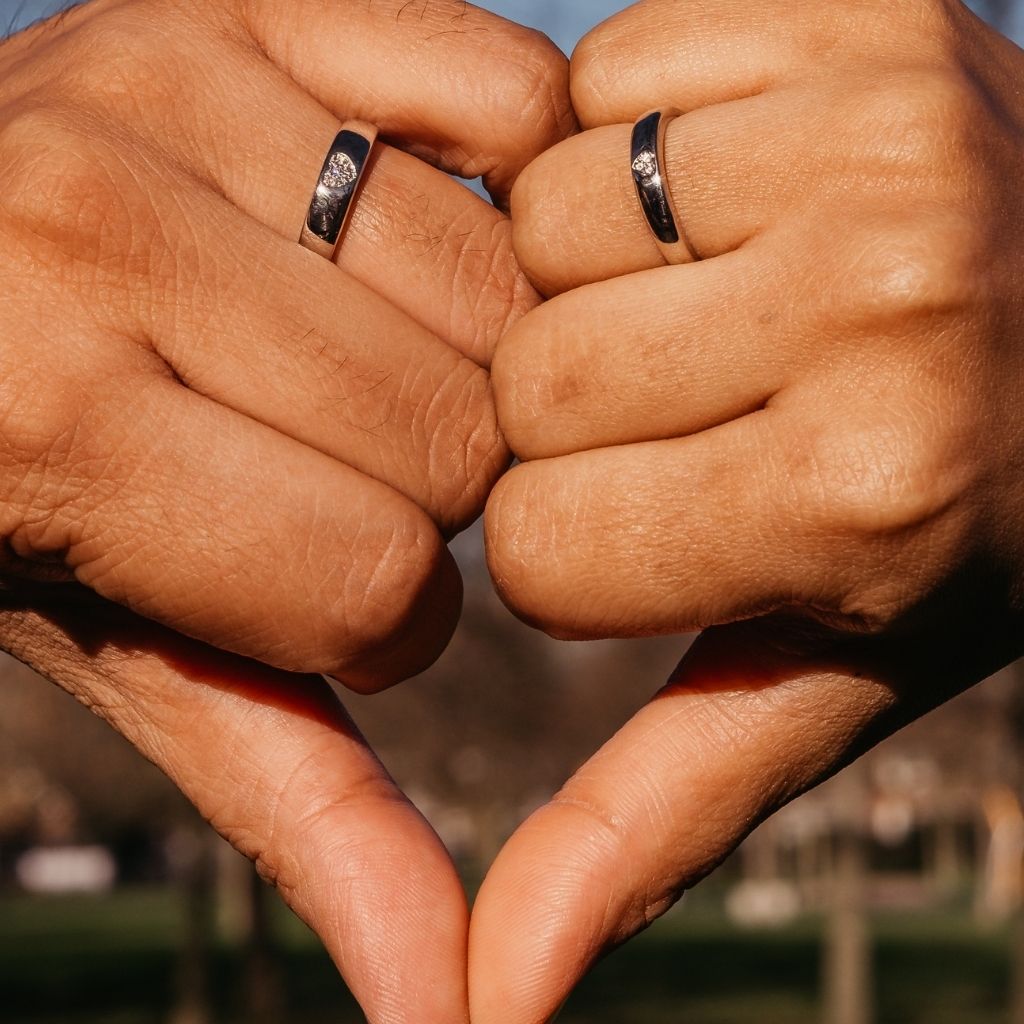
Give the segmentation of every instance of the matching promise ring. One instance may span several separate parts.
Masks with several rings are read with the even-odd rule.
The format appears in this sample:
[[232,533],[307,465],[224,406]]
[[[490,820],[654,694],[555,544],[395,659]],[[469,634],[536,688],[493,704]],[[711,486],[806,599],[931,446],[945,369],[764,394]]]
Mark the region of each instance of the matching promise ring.
[[351,121],[345,123],[333,143],[324,162],[300,237],[300,244],[329,260],[333,259],[348,222],[378,135],[377,128],[365,122]]
[[700,259],[685,235],[668,186],[665,156],[665,139],[668,126],[672,120],[680,115],[677,110],[666,109],[650,112],[639,119],[633,129],[631,153],[631,169],[638,197],[650,228],[666,261],[670,264],[692,263]]

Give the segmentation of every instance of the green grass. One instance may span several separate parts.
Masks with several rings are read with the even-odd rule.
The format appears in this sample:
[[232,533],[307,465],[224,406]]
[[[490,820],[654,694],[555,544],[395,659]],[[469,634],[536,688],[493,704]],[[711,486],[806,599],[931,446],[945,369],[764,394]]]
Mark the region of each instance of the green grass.
[[[681,1024],[805,1024],[819,1019],[821,923],[811,918],[780,931],[740,931],[711,910],[681,908],[659,927],[607,961],[583,985],[565,1012],[564,1024]],[[1009,943],[1006,935],[980,932],[966,916],[930,914],[916,917],[883,916],[874,921],[878,1024],[1002,1024],[1009,990]]]
[[[781,931],[741,932],[726,921],[710,898],[679,908],[656,928],[603,963],[576,993],[559,1024],[804,1024],[818,1020],[820,923],[809,918]],[[123,891],[106,900],[0,897],[0,1020],[6,1024],[164,1024],[173,998],[180,917],[173,893],[144,889]],[[965,914],[945,913],[882,916],[875,920],[878,1024],[1003,1024],[1009,984],[1009,941],[1005,932],[980,932]],[[278,928],[290,1016],[280,1024],[356,1024],[362,1018],[316,942],[301,926],[282,915]],[[219,948],[215,964],[217,1020],[221,1024],[244,1024],[237,998],[242,967],[236,950]]]

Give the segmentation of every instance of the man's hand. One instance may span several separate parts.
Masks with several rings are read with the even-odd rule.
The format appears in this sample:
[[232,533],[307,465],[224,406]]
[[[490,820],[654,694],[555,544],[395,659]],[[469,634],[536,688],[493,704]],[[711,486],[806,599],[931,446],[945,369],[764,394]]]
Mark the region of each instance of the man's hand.
[[[1024,217],[1019,185],[1024,172],[1024,55],[953,0],[724,1],[707,6],[648,0],[616,16],[583,41],[573,60],[572,95],[585,132],[545,153],[518,181],[512,203],[516,251],[538,288],[555,298],[520,321],[498,348],[493,370],[500,424],[523,465],[499,483],[487,510],[490,563],[503,597],[521,616],[558,636],[576,638],[676,633],[709,627],[668,688],[517,834],[494,867],[480,896],[470,940],[473,1024],[542,1024],[600,953],[645,926],[718,862],[765,816],[894,729],[1024,652]],[[634,194],[629,161],[631,125],[648,110],[670,106],[685,112],[668,130],[668,179],[689,240],[704,262],[666,268]]]
[[[496,425],[486,368],[495,340],[538,299],[514,262],[509,221],[443,172],[482,176],[501,203],[523,165],[573,129],[564,57],[543,37],[456,0],[157,2],[153,0],[96,0],[0,45],[0,645],[60,683],[107,718],[179,783],[206,816],[256,862],[325,941],[373,1022],[466,1020],[466,902],[441,845],[355,734],[324,683],[287,672],[328,673],[361,690],[375,690],[422,670],[444,649],[460,610],[460,580],[443,539],[475,518],[509,457]],[[352,117],[375,123],[390,144],[378,149],[336,266],[296,244],[318,171],[340,125]]]

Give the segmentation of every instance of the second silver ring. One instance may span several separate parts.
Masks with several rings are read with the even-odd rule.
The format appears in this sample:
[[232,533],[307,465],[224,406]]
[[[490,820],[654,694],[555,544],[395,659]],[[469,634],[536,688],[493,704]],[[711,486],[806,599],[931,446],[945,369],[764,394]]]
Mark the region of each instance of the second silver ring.
[[649,226],[666,262],[670,264],[692,263],[700,259],[686,235],[674,203],[668,183],[665,153],[665,142],[668,125],[681,114],[672,108],[648,112],[636,122],[632,134],[631,157],[631,171],[639,200]]

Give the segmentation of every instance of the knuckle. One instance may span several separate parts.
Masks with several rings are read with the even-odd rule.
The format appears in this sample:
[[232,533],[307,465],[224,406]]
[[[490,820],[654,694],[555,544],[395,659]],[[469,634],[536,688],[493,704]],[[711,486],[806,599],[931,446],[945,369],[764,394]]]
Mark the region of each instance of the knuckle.
[[592,124],[599,121],[605,100],[618,76],[616,56],[622,52],[618,31],[611,22],[606,22],[593,29],[582,38],[575,48],[570,61],[570,93],[573,104],[584,124]]
[[498,421],[502,432],[513,454],[520,459],[529,439],[529,425],[533,418],[534,403],[529,397],[528,359],[523,358],[521,338],[522,328],[514,328],[500,343],[495,353],[491,368],[491,381]]
[[982,231],[971,217],[931,208],[915,218],[898,223],[895,219],[868,232],[859,240],[860,256],[849,262],[838,286],[849,297],[838,305],[851,320],[872,328],[891,328],[909,334],[924,323],[934,327],[935,319],[960,320],[982,304],[987,290],[984,267],[985,239]]
[[[168,131],[180,125],[183,110],[192,118],[206,91],[220,87],[205,56],[216,47],[220,68],[240,52],[247,51],[247,35],[232,15],[230,0],[200,5],[183,0],[132,1],[105,6],[101,13],[85,19],[64,42],[62,87],[85,106],[128,125],[154,120]],[[172,45],[175,36],[189,38],[189,46]]]
[[568,618],[561,602],[553,599],[556,593],[562,593],[565,600],[573,600],[557,586],[560,575],[559,538],[554,535],[563,533],[552,514],[552,499],[548,475],[533,464],[514,468],[498,482],[488,501],[485,518],[485,533],[487,560],[497,593],[509,609],[523,621],[554,636],[567,637],[564,627]]
[[960,170],[969,161],[973,150],[979,117],[984,118],[980,97],[968,74],[953,64],[942,64],[904,76],[888,89],[878,91],[865,100],[866,131],[860,136],[868,140],[884,174],[909,180],[919,191],[922,186],[938,191],[936,198],[947,198],[946,189],[965,179]]
[[156,22],[140,7],[132,5],[115,9],[104,16],[89,19],[76,34],[64,74],[65,85],[92,108],[123,118],[158,112],[166,117],[193,77],[186,72],[182,49],[167,46],[167,26]]
[[17,530],[28,529],[34,536],[43,534],[58,501],[54,491],[80,444],[80,423],[89,401],[74,381],[64,381],[44,391],[24,380],[24,374],[16,372],[7,375],[0,389],[0,507],[4,511],[3,536],[10,536]]
[[482,510],[488,493],[508,461],[508,451],[499,429],[488,373],[464,358],[447,377],[431,402],[426,404],[420,413],[416,430],[426,441],[428,455],[426,464],[431,507],[445,532],[457,532],[477,518]]
[[512,224],[512,242],[516,258],[525,275],[541,294],[550,295],[563,289],[566,276],[564,250],[556,243],[560,240],[552,235],[552,226],[575,223],[577,211],[571,207],[579,200],[564,187],[565,160],[571,153],[563,145],[557,145],[534,160],[522,173],[516,183],[511,196]]
[[971,463],[964,421],[947,395],[938,396],[935,389],[908,378],[897,390],[877,395],[870,413],[860,417],[846,417],[841,430],[831,423],[806,430],[806,443],[790,455],[790,478],[796,482],[794,492],[797,507],[805,510],[805,520],[844,551],[865,553],[874,559],[893,540],[906,549],[944,520],[970,483]]
[[338,673],[343,674],[353,667],[381,659],[398,646],[413,627],[440,570],[445,551],[443,541],[427,517],[411,513],[390,519],[386,525],[368,524],[351,545],[355,558],[352,571],[347,574],[338,593],[324,604],[323,624],[328,633],[330,648],[328,659]]
[[501,84],[487,95],[486,102],[491,127],[481,139],[478,152],[470,159],[461,161],[465,177],[498,175],[504,185],[511,186],[524,164],[570,134],[576,129],[576,117],[569,95],[568,60],[546,36],[531,29],[516,27],[514,31],[523,35],[510,40],[506,37],[490,45],[488,52],[490,79]]
[[931,48],[937,53],[946,53],[956,48],[962,38],[960,27],[966,10],[964,5],[957,0],[909,0],[902,8],[901,13],[914,29],[920,45]]
[[511,205],[513,237],[516,253],[524,267],[528,271],[537,229],[536,214],[546,206],[550,193],[550,183],[548,177],[551,151],[546,151],[523,169],[514,186],[511,195]]
[[571,452],[582,419],[592,415],[592,402],[601,389],[593,374],[595,368],[559,354],[579,350],[564,334],[577,319],[560,315],[562,299],[554,299],[530,313],[509,332],[497,350],[491,372],[498,422],[511,451],[523,462]]
[[64,459],[71,451],[86,401],[74,381],[62,381],[44,391],[20,384],[28,384],[8,375],[0,392],[0,436],[4,461],[22,466],[34,466]]
[[516,256],[512,228],[508,221],[498,221],[494,229],[494,237],[486,272],[482,284],[477,290],[474,311],[482,337],[482,342],[488,361],[498,342],[514,324],[539,303],[539,297],[528,281]]
[[22,244],[46,257],[49,264],[100,263],[108,251],[110,238],[130,237],[131,222],[128,207],[133,190],[129,175],[119,173],[125,169],[111,149],[71,115],[36,107],[26,109],[5,123],[0,134],[3,169],[0,173],[0,213],[7,228]]
[[485,542],[488,565],[498,593],[507,606],[517,614],[522,614],[529,608],[529,581],[535,563],[530,550],[535,546],[531,538],[532,529],[528,513],[530,507],[531,477],[527,467],[521,466],[513,469],[497,483],[488,499],[485,515]]
[[505,96],[509,109],[528,126],[537,139],[538,153],[553,140],[565,137],[575,125],[575,117],[569,97],[569,62],[559,48],[544,34],[532,29],[524,29],[523,45]]
[[532,338],[527,327],[519,326],[509,333],[497,350],[491,372],[498,420],[503,434],[511,450],[519,459],[528,460],[533,457],[538,423],[545,418],[545,411],[550,405],[550,380],[531,358]]
[[467,310],[473,333],[472,354],[481,364],[488,364],[499,341],[516,322],[538,303],[539,299],[523,272],[513,249],[513,228],[508,220],[500,220],[495,223],[485,247],[484,266],[472,266],[470,260],[482,260],[471,234],[460,252],[460,262],[467,264],[467,272],[457,274],[456,279],[464,290],[463,308]]
[[[89,349],[90,372],[76,377],[73,369],[47,373],[45,387],[29,381],[39,368],[27,364],[9,373],[0,388],[0,506],[8,516],[3,533],[13,524],[27,555],[62,553],[98,533],[95,526],[133,472],[132,460],[123,457],[129,424],[138,421],[128,409],[134,404],[139,416],[152,419],[154,411],[149,388],[163,377],[127,372],[124,363],[105,350],[103,339],[81,338],[78,346]],[[86,554],[97,549],[87,544],[75,553],[81,580],[104,573],[105,559]],[[120,376],[123,383],[103,394],[96,382]]]

